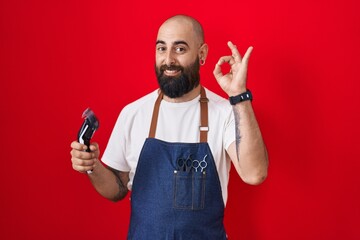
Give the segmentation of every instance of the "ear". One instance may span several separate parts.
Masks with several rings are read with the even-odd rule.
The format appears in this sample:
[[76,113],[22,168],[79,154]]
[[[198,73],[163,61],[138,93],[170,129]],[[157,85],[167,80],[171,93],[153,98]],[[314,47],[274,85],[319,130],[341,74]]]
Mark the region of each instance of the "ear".
[[208,53],[208,46],[205,42],[199,49],[199,59],[205,61],[207,57]]

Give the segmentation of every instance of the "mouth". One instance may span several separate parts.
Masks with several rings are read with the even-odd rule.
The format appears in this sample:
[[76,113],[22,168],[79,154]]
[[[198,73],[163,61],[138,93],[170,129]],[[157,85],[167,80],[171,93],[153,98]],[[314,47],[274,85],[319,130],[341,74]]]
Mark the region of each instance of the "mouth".
[[164,74],[168,76],[175,76],[179,75],[181,71],[179,70],[164,70]]

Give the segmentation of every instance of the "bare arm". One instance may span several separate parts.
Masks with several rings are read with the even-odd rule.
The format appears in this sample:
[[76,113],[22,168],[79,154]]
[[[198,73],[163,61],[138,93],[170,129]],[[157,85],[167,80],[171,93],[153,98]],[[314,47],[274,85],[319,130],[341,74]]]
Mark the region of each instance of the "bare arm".
[[87,175],[98,193],[104,197],[112,201],[118,201],[124,198],[128,192],[127,185],[129,178],[129,172],[121,172],[112,168],[106,167],[98,160],[99,154],[99,146],[95,143],[90,146],[91,152],[85,152],[86,146],[75,141],[70,144],[72,148],[71,153],[72,158],[71,158],[73,169],[80,172],[85,173],[89,170],[92,170],[92,173]]
[[[264,181],[267,175],[268,161],[267,151],[250,101],[244,101],[233,106],[233,109],[235,121],[235,130],[236,138],[235,142],[230,145],[227,151],[238,173],[244,182],[251,184],[259,184]],[[230,96],[235,96],[246,91],[247,68],[249,58],[253,48],[249,47],[243,58],[242,58],[235,45],[228,41],[228,45],[233,55],[221,57],[215,67],[214,72],[214,76],[223,90]],[[230,72],[224,75],[221,70],[221,64],[228,63],[231,68]]]
[[229,147],[227,151],[239,175],[240,175],[244,182],[254,185],[259,184],[264,181],[267,175],[268,160],[267,151],[257,122],[250,101],[235,104],[233,108],[235,120],[235,130],[236,140]]

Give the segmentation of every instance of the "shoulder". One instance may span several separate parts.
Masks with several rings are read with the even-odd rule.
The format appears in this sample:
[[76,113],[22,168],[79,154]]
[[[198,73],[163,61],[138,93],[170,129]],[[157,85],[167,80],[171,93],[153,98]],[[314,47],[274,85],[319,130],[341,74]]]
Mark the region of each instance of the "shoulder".
[[158,96],[158,90],[154,90],[154,91],[140,98],[135,101],[130,103],[124,107],[120,113],[120,116],[130,116],[135,115],[139,112],[143,111],[152,110],[151,106],[152,107]]
[[209,100],[209,107],[210,109],[219,113],[227,113],[230,111],[232,111],[231,105],[230,105],[228,100],[221,96],[217,94],[206,88],[205,88],[207,96],[207,97]]
[[226,101],[226,99],[219,95],[215,93],[209,89],[205,87],[204,87],[206,91],[207,97],[213,101],[219,102]]
[[153,107],[156,100],[158,96],[158,90],[154,90],[154,91],[130,103],[123,108],[118,116],[116,123],[117,126],[121,128],[126,127],[131,127],[134,123],[135,119],[143,119],[143,121],[147,120],[152,113]]

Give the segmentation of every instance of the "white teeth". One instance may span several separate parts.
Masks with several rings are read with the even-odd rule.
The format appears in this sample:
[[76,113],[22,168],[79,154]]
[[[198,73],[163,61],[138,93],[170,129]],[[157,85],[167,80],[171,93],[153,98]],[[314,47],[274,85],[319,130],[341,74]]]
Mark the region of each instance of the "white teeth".
[[174,75],[178,73],[180,71],[176,70],[165,70],[165,73],[169,75]]

